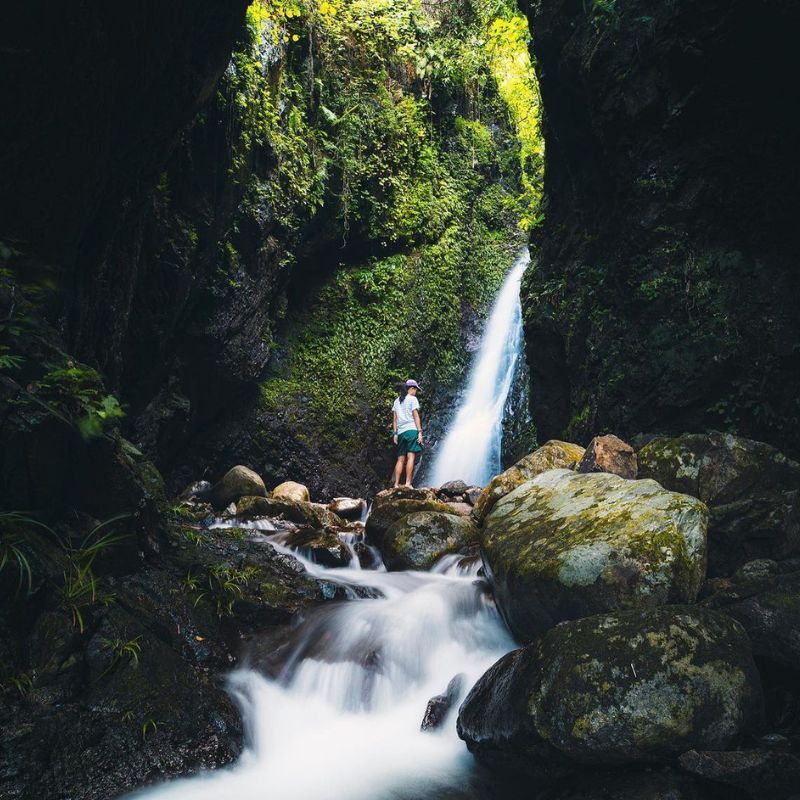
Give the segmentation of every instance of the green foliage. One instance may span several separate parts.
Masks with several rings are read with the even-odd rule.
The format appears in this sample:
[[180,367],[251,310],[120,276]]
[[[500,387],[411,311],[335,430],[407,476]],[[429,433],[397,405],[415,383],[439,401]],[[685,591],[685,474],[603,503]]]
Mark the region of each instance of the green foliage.
[[[262,385],[262,404],[270,416],[281,415],[309,445],[336,452],[382,436],[392,381],[413,374],[431,385],[454,385],[469,361],[461,339],[465,308],[482,313],[519,245],[517,225],[527,230],[537,215],[541,176],[541,142],[538,126],[538,97],[527,51],[527,24],[511,7],[479,8],[468,5],[456,15],[429,13],[421,2],[399,3],[389,0],[357,0],[339,5],[335,14],[322,14],[323,3],[307,2],[299,9],[315,46],[313,68],[306,60],[300,75],[292,68],[298,55],[289,40],[282,47],[283,69],[270,81],[255,62],[274,32],[266,25],[236,62],[235,74],[253,81],[242,95],[261,98],[248,113],[264,123],[254,139],[269,145],[277,160],[282,190],[269,198],[285,223],[313,217],[323,205],[332,206],[346,241],[354,237],[374,243],[377,255],[356,266],[341,266],[300,311],[290,315],[280,367]],[[359,398],[357,403],[341,403],[342,396]]]
[[87,608],[96,605],[107,605],[113,597],[104,590],[94,573],[93,568],[96,558],[107,549],[121,542],[126,537],[113,530],[114,523],[128,518],[130,514],[120,514],[97,525],[75,546],[70,540],[61,540],[62,546],[67,557],[67,565],[63,572],[63,583],[58,589],[61,606],[71,615],[74,626],[82,633],[86,626],[84,614]]
[[195,607],[202,602],[210,602],[219,617],[232,615],[235,602],[243,597],[243,589],[257,576],[258,571],[256,567],[249,565],[238,568],[228,563],[222,562],[207,566],[195,572],[190,570],[183,581],[187,588],[194,596]]
[[84,439],[90,439],[99,436],[116,421],[125,415],[116,397],[105,392],[101,378],[95,370],[67,359],[63,365],[46,367],[47,371],[39,380],[31,383],[26,389],[24,402],[34,403],[68,424],[76,426]]

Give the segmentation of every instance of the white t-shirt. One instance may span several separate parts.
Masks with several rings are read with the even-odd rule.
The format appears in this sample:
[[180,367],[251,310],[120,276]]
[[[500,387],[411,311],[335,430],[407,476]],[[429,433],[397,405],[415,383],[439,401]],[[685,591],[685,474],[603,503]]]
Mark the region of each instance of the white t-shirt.
[[420,406],[419,402],[416,397],[409,394],[404,399],[402,403],[397,397],[393,404],[392,410],[397,415],[397,430],[398,434],[411,430],[417,430],[413,415],[413,410],[419,410]]

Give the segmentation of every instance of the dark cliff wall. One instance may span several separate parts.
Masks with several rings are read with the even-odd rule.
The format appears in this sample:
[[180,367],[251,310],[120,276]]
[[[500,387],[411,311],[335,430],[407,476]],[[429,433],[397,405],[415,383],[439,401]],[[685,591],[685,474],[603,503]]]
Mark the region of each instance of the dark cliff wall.
[[544,107],[546,218],[535,246],[538,268],[529,271],[523,293],[528,357],[532,373],[532,410],[542,439],[561,434],[581,440],[604,428],[628,435],[643,430],[682,431],[715,426],[773,442],[796,455],[800,449],[800,318],[795,307],[800,283],[796,226],[800,204],[796,94],[787,81],[800,70],[800,51],[791,43],[800,19],[800,6],[793,2],[650,2],[646,0],[541,0],[527,5]]

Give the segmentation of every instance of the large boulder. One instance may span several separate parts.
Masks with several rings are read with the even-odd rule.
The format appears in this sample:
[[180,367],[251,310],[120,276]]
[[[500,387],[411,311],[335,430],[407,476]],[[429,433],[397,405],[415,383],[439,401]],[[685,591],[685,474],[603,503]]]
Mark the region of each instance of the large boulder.
[[241,496],[259,496],[264,497],[268,494],[265,485],[261,477],[251,469],[242,465],[237,465],[230,469],[211,489],[207,495],[208,500],[217,508],[225,508],[232,502],[236,502]]
[[779,573],[778,562],[762,560],[746,564],[703,602],[707,607],[723,611],[740,622],[748,634],[756,655],[800,672],[800,564],[796,564],[791,572]]
[[676,606],[656,609],[618,612],[567,622],[552,629],[533,644],[506,655],[485,674],[472,689],[459,711],[458,733],[476,755],[492,758],[498,753],[513,753],[518,760],[552,765],[558,763],[552,751],[577,762],[608,765],[671,759],[690,749],[726,749],[760,722],[763,707],[760,683],[745,631],[728,616],[696,607]]
[[666,488],[698,497],[708,505],[710,513],[708,546],[709,574],[713,576],[730,575],[737,567],[750,560],[761,558],[781,559],[800,553],[800,466],[768,444],[717,432],[706,434],[685,434],[676,438],[658,437],[649,442],[638,453],[640,476],[654,478]]
[[236,517],[247,518],[260,517],[281,518],[299,525],[303,525],[318,529],[334,529],[346,527],[347,523],[340,517],[332,512],[323,504],[304,502],[278,498],[255,497],[249,496],[240,499],[236,507]]
[[272,497],[281,499],[292,500],[302,502],[310,502],[310,497],[309,490],[305,485],[292,481],[286,481],[275,487],[272,491]]
[[592,439],[577,467],[579,473],[606,472],[615,474],[627,479],[635,479],[637,475],[637,457],[633,447],[612,434],[595,437]]
[[433,566],[443,555],[457,551],[478,539],[478,531],[474,523],[467,518],[454,514],[435,511],[418,511],[404,516],[393,523],[383,537],[381,549],[384,560],[389,570],[400,570],[407,569],[426,570]]
[[580,461],[585,451],[578,445],[551,439],[537,450],[521,459],[506,471],[493,477],[474,502],[473,514],[479,525],[496,502],[519,486],[537,475],[551,469],[562,468],[573,469]]
[[513,634],[525,642],[561,621],[617,609],[694,602],[705,577],[705,542],[707,511],[703,503],[692,497],[667,491],[652,480],[629,481],[608,473],[579,474],[563,469],[544,472],[500,500],[486,519],[481,534],[482,554],[487,575],[494,588],[497,603]]
[[399,488],[394,490],[386,490],[376,495],[368,518],[366,522],[366,532],[368,539],[380,548],[385,534],[394,522],[411,513],[419,511],[430,511],[448,514],[451,510],[447,504],[436,499],[432,490]]

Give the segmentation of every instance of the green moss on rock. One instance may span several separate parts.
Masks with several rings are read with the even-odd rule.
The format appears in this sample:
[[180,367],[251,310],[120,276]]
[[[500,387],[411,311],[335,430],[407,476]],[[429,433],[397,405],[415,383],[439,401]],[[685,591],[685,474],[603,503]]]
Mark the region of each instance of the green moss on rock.
[[[761,686],[745,632],[739,624],[723,614],[692,607],[678,606],[620,612],[567,622],[547,632],[542,639],[504,658],[477,683],[463,704],[459,718],[459,734],[472,745],[506,751],[551,746],[559,754],[579,762],[605,765],[629,762],[667,760],[691,748],[715,750],[727,748],[759,725],[763,712]],[[514,741],[509,741],[507,731],[515,731]]]
[[652,480],[629,481],[608,473],[580,474],[562,469],[546,471],[503,497],[486,518],[481,534],[482,555],[501,610],[514,634],[526,641],[560,621],[619,608],[653,607],[667,603],[693,602],[705,577],[707,509],[698,499],[664,490]]
[[474,523],[462,516],[434,511],[418,511],[406,515],[394,522],[385,533],[382,540],[382,554],[389,570],[415,569],[426,570],[433,566],[442,556],[459,550],[470,543],[477,542],[478,532]]
[[475,503],[473,514],[477,521],[481,522],[498,500],[538,474],[551,469],[562,468],[573,468],[581,459],[585,451],[581,446],[551,439],[541,447],[521,459],[506,471],[492,478]]

